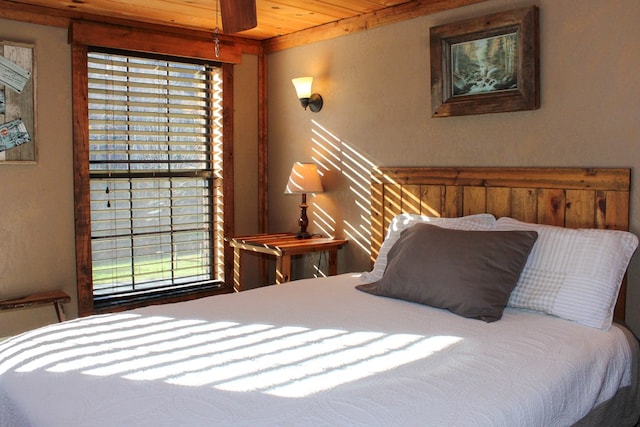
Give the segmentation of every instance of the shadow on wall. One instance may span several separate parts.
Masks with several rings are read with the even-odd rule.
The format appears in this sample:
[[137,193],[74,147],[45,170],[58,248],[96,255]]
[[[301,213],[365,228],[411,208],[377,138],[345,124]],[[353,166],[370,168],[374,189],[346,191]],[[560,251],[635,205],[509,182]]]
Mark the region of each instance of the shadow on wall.
[[357,251],[356,259],[370,259],[371,253],[371,193],[370,186],[372,170],[376,167],[366,155],[314,120],[312,120],[312,160],[317,164],[320,174],[326,177],[332,174],[339,174],[339,181],[338,188],[333,189],[331,199],[340,201],[340,212],[348,212],[348,218],[341,218],[340,223],[329,213],[337,209],[322,208],[325,203],[329,206],[327,197],[315,198],[312,204],[314,211],[312,222],[315,229],[326,235],[336,235],[336,230],[342,231],[349,242],[349,249]]

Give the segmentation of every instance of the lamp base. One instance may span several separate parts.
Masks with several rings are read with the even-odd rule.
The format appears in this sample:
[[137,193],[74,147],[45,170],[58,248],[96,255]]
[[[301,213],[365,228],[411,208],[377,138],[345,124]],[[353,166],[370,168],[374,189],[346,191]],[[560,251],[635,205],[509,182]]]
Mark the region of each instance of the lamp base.
[[300,205],[300,216],[298,220],[298,224],[300,228],[296,236],[299,239],[307,239],[311,237],[311,236],[307,231],[308,222],[308,218],[306,212],[307,208],[306,199],[306,195],[304,192],[302,195],[302,201]]
[[305,231],[303,232],[299,232],[296,234],[296,238],[299,239],[309,239],[311,238],[311,234]]

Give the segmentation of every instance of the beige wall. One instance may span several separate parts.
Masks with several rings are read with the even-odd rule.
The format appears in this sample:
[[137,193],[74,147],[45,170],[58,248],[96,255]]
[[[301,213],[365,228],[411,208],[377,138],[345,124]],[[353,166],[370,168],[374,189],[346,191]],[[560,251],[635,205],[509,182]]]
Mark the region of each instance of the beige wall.
[[[0,299],[21,296],[31,292],[61,288],[72,296],[72,302],[64,307],[69,318],[77,317],[74,227],[72,149],[71,58],[66,29],[56,28],[0,19],[0,39],[35,44],[37,69],[37,164],[0,164]],[[257,232],[257,107],[257,102],[244,102],[245,99],[256,100],[257,70],[257,57],[244,55],[242,64],[235,67],[234,88],[236,99],[240,101],[235,109],[236,139],[235,165],[236,175],[236,225],[238,230],[245,234]],[[53,307],[46,307],[0,312],[0,338],[57,321]]]
[[[341,252],[340,271],[368,269],[368,171],[372,165],[397,166],[590,166],[633,168],[632,232],[640,233],[640,171],[640,77],[640,38],[636,29],[640,19],[640,3],[636,0],[540,0],[536,1],[494,0],[453,11],[420,18],[273,54],[269,59],[269,156],[270,226],[272,230],[295,230],[298,198],[282,194],[290,166],[296,160],[313,160],[328,168],[324,181],[327,192],[310,199],[311,232],[335,229],[336,235],[348,237],[352,242]],[[432,119],[430,113],[429,27],[533,4],[540,7],[541,59],[541,109],[533,111]],[[297,102],[289,79],[303,75],[315,76],[314,90],[322,94],[325,102],[323,110],[316,114],[303,110]],[[635,255],[630,271],[628,319],[636,332],[640,332],[640,255]]]
[[[73,303],[64,306],[69,316],[76,316],[75,263],[72,152],[71,79],[70,47],[67,43],[67,31],[60,29],[5,20],[0,20],[0,39],[36,44],[36,132],[37,164],[0,164],[0,298],[16,297],[37,290],[62,289],[73,296]],[[0,337],[48,323],[57,321],[53,307],[48,307],[0,313]]]

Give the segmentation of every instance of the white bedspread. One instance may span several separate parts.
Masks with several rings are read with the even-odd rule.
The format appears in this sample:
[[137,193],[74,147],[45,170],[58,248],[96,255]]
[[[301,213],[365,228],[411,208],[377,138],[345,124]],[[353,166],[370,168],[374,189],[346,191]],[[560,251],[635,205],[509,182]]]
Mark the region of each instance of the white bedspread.
[[549,316],[507,309],[502,320],[492,323],[465,319],[441,310],[366,294],[354,289],[358,275],[342,275],[320,280],[306,280],[234,294],[217,296],[184,303],[150,307],[129,312],[78,319],[33,331],[0,343],[0,426],[61,426],[319,426],[418,426],[567,426],[583,417],[597,404],[611,398],[619,387],[630,384],[630,349],[622,331],[615,326],[605,332]]

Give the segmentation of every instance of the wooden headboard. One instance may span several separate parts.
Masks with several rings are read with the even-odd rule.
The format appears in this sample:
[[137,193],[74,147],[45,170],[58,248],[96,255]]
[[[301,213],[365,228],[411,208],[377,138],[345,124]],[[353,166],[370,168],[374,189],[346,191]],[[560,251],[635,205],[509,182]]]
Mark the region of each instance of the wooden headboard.
[[[498,217],[507,216],[523,221],[574,228],[591,228],[629,230],[629,207],[630,169],[580,168],[445,168],[385,167],[376,169],[372,172],[371,191],[371,257],[375,260],[389,224],[396,215],[402,213],[413,213],[431,216],[454,217],[486,212]],[[615,312],[615,320],[624,321],[626,296],[626,281],[621,288]]]

